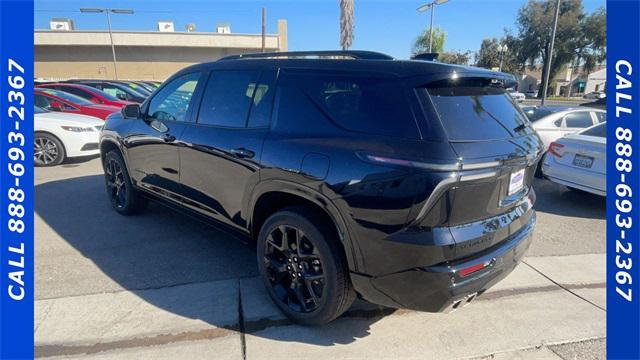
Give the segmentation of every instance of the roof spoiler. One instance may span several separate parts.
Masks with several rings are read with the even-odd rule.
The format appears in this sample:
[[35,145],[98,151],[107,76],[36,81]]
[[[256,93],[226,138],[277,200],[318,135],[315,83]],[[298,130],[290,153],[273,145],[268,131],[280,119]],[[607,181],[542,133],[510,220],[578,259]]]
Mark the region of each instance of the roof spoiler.
[[411,57],[412,60],[417,60],[432,61],[436,61],[439,55],[439,53],[420,53]]
[[311,58],[342,59],[375,60],[394,60],[394,58],[386,54],[371,51],[349,50],[327,50],[325,51],[306,51],[284,52],[258,53],[243,54],[227,56],[220,59],[218,61],[236,60],[243,59],[288,59]]

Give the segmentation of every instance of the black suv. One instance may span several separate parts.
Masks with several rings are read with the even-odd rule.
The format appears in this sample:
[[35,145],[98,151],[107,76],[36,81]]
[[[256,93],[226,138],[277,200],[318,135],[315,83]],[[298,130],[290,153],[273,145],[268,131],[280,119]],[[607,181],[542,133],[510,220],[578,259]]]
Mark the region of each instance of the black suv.
[[504,88],[511,86],[503,73],[424,60],[396,60],[384,54],[360,51],[281,53],[232,56],[213,62],[191,66],[170,77],[143,105],[129,105],[106,120],[100,144],[108,194],[115,211],[129,215],[143,208],[148,198],[166,201],[231,227],[256,240],[259,271],[274,302],[290,319],[303,324],[327,323],[345,311],[356,296],[381,305],[434,312],[449,311],[465,305],[512,271],[530,245],[536,217],[532,207],[536,197],[531,182],[543,145]]

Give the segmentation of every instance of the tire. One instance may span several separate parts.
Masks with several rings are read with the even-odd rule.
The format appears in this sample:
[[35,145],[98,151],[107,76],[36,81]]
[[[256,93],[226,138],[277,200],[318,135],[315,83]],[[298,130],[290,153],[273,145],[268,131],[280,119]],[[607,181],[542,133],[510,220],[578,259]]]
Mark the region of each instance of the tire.
[[146,207],[148,200],[141,195],[139,191],[134,188],[132,184],[124,161],[119,152],[113,150],[106,154],[103,166],[105,173],[105,184],[108,197],[113,208],[121,215],[130,215],[135,214],[141,211]]
[[54,166],[63,163],[66,158],[66,152],[64,146],[60,140],[52,134],[41,132],[34,133],[34,165],[43,167]]
[[544,178],[544,175],[542,171],[542,167],[546,156],[548,156],[547,155],[546,151],[541,157],[540,160],[536,166],[536,169],[534,175],[537,178]]
[[307,208],[296,207],[282,210],[269,217],[262,227],[258,238],[257,257],[260,274],[272,300],[289,319],[296,323],[306,325],[318,325],[330,322],[346,311],[355,299],[355,293],[351,283],[347,264],[341,243],[328,230],[333,224],[316,220],[322,218]]

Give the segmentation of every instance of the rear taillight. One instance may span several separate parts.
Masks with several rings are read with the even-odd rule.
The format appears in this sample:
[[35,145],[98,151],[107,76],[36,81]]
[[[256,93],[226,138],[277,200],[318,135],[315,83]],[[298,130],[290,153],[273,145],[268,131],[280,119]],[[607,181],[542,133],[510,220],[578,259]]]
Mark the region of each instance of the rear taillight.
[[563,156],[563,151],[564,145],[556,142],[553,142],[549,145],[548,152],[551,154],[559,158]]

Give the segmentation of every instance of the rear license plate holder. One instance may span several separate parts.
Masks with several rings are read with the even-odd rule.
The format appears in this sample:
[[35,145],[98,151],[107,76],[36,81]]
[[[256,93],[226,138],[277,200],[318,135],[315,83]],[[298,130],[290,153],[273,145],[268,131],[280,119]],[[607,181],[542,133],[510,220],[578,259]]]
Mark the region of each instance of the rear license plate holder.
[[572,162],[573,165],[578,167],[585,168],[591,168],[593,165],[594,159],[593,157],[576,154]]

